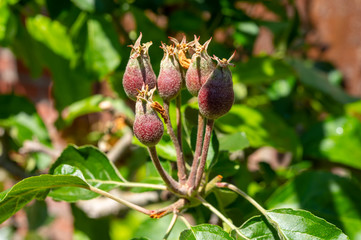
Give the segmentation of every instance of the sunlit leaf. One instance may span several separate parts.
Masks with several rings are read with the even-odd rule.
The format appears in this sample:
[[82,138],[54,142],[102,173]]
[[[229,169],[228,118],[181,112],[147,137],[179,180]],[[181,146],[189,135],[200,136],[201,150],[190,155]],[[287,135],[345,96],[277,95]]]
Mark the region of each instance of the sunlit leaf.
[[182,232],[179,238],[179,240],[210,240],[208,239],[217,240],[233,240],[233,238],[219,226],[207,224],[200,224],[202,225],[193,226],[189,231],[189,229]]
[[345,92],[340,88],[331,84],[327,79],[327,75],[323,74],[312,66],[311,62],[303,62],[297,59],[293,59],[288,61],[294,68],[298,75],[301,82],[307,86],[311,88],[319,91],[325,94],[336,101],[343,104],[352,102],[356,100],[356,98],[352,97]]
[[361,147],[361,124],[359,120],[352,117],[345,116],[341,117],[328,119],[311,127],[302,137],[302,142],[304,146],[304,154],[307,156],[323,159],[339,163],[356,168],[361,169]]
[[[52,166],[49,172],[55,175],[70,175],[79,177],[88,183],[88,184],[105,191],[109,191],[116,186],[112,184],[104,184],[100,181],[105,181],[109,180],[114,181],[121,181],[114,167],[104,154],[94,147],[88,146],[77,148],[73,146],[68,146],[62,153],[56,162]],[[50,193],[50,196],[57,200],[71,201],[86,200],[98,196],[96,193],[88,191],[84,189],[71,187],[64,187],[55,190]]]
[[357,239],[361,232],[361,209],[359,204],[361,201],[361,189],[349,179],[326,172],[307,172],[290,181],[278,189],[267,202],[267,207],[270,208],[289,208],[288,207],[307,210],[318,216],[323,218],[341,228],[352,239]]
[[288,64],[283,61],[279,59],[275,59],[267,56],[262,56],[258,57],[253,57],[248,61],[244,63],[238,63],[235,68],[231,69],[233,76],[233,81],[237,82],[241,82],[247,85],[251,85],[263,83],[269,83],[275,80],[286,79],[295,74],[292,68]]
[[237,132],[230,134],[226,135],[222,135],[217,138],[219,138],[220,146],[220,150],[224,150],[233,151],[241,150],[249,146],[249,142],[244,132]]
[[74,55],[74,49],[68,34],[67,33],[67,29],[60,22],[53,20],[53,21],[49,18],[42,15],[37,15],[32,18],[27,18],[26,25],[29,32],[32,37],[45,45],[55,53],[67,59],[71,59]]
[[67,176],[59,175],[55,176],[51,175],[42,175],[40,176],[30,177],[23,180],[14,185],[14,186],[6,191],[0,193],[0,223],[4,221],[8,218],[14,214],[32,200],[35,199],[43,200],[47,195],[49,193],[50,189],[67,186],[72,186],[83,189],[87,192],[88,185],[85,181],[75,176]]
[[[267,211],[270,218],[278,224],[280,230],[288,239],[301,240],[322,239],[324,240],[349,239],[342,231],[332,224],[328,223],[324,219],[317,217],[311,213],[303,210],[283,209],[277,209],[275,210]],[[275,240],[279,238],[274,228],[268,223],[264,217],[257,216],[252,218],[240,227],[240,231],[246,236],[251,239]],[[243,239],[239,237],[238,239]]]
[[242,105],[234,105],[228,114],[227,114],[216,121],[216,126],[228,133],[244,132],[246,135],[251,147],[271,146],[274,147],[281,151],[292,151],[297,157],[300,152],[300,147],[299,140],[294,130],[286,124],[283,120],[270,110],[264,109],[255,109]]

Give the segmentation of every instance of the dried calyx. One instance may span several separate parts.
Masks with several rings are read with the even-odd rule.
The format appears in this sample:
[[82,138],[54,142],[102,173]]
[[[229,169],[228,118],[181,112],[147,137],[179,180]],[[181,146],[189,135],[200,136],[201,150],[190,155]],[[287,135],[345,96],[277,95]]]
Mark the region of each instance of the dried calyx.
[[207,53],[207,49],[212,38],[211,38],[202,45],[199,43],[198,39],[195,35],[194,45],[193,48],[195,52],[192,57],[191,62],[186,74],[186,86],[188,90],[193,96],[197,96],[200,89],[204,84],[207,80],[215,68],[215,66],[211,58]]
[[234,66],[230,62],[234,56],[235,51],[229,59],[220,59],[215,56],[213,57],[218,63],[216,68],[209,77],[207,81],[201,88],[199,92],[198,98],[199,110],[201,114],[205,117],[209,119],[216,119],[222,116],[228,112],[231,108],[233,104],[234,100],[234,95],[232,78],[232,74],[228,67],[229,65]]
[[132,48],[130,56],[123,78],[123,86],[127,96],[133,100],[136,100],[138,93],[137,89],[141,89],[144,84],[149,86],[152,90],[156,85],[156,76],[153,70],[150,60],[148,52],[149,48],[152,44],[152,42],[149,42],[142,44],[141,43],[142,34],[140,32],[140,35],[136,41],[134,45],[128,45]]
[[177,56],[180,64],[184,69],[188,69],[191,61],[191,59],[187,58],[187,54],[189,49],[194,45],[194,41],[189,42],[187,43],[185,34],[184,34],[181,42],[178,42],[178,40],[172,37],[169,37],[169,38],[175,45],[176,50],[177,48]]
[[149,147],[155,146],[159,142],[162,137],[164,131],[164,127],[162,122],[155,111],[152,106],[154,103],[152,99],[155,88],[149,90],[148,87],[143,85],[142,89],[138,94],[136,104],[136,112],[135,119],[133,127],[134,134],[140,142]]
[[161,47],[164,51],[164,55],[161,62],[159,76],[158,74],[157,86],[160,97],[166,100],[170,100],[176,97],[180,91],[182,87],[182,77],[180,64],[176,58],[175,54],[176,54],[174,46],[168,46],[162,43]]

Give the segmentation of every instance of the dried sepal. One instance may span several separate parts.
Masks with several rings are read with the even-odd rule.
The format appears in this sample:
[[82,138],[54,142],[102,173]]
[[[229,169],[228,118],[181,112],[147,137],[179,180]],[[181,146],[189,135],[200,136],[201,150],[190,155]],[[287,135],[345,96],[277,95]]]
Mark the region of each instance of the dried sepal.
[[191,47],[194,45],[194,41],[188,42],[187,44],[186,40],[186,36],[184,34],[181,42],[180,42],[176,39],[172,37],[169,37],[169,38],[175,45],[175,47],[177,50],[178,59],[180,64],[183,68],[188,69],[191,62],[191,58],[187,58],[187,53],[190,47]]
[[236,66],[232,63],[230,63],[231,61],[234,57],[236,53],[236,51],[234,51],[232,55],[231,55],[229,59],[224,59],[226,58],[220,59],[216,56],[214,54],[212,58],[213,59],[217,61],[217,66],[224,67],[222,68],[229,66],[235,67],[233,66]]

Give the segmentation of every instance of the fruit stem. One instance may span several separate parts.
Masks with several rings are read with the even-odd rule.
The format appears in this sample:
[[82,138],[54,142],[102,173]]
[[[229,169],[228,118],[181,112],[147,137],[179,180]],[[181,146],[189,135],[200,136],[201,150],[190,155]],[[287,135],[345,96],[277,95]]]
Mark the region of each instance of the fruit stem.
[[253,205],[267,220],[274,228],[277,232],[281,240],[286,239],[288,239],[287,238],[282,231],[277,222],[276,222],[270,217],[265,209],[251,197],[241,190],[235,186],[231,184],[224,182],[220,182],[215,184],[217,185],[215,186],[222,188],[227,188],[235,192],[241,196]]
[[201,182],[204,171],[205,166],[207,158],[209,146],[211,138],[213,128],[214,124],[214,120],[212,119],[208,119],[207,121],[206,128],[203,145],[202,152],[201,160],[197,170],[196,180],[195,181],[194,190],[196,190],[198,189]]
[[181,91],[176,98],[176,109],[177,127],[177,136],[180,147],[183,153],[182,140],[182,123],[181,106]]
[[198,114],[198,123],[197,136],[195,152],[191,169],[187,184],[190,188],[194,188],[197,170],[197,169],[199,162],[199,158],[200,158],[203,141],[204,125],[204,120],[203,116],[199,113]]
[[182,186],[186,181],[187,177],[186,173],[185,164],[183,153],[180,143],[177,138],[173,129],[171,122],[169,111],[169,102],[168,100],[164,100],[164,108],[169,119],[166,123],[167,129],[167,131],[169,135],[170,136],[175,148],[177,157],[177,162],[178,176],[179,182]]
[[184,223],[186,225],[188,229],[191,229],[192,227],[188,220],[180,213],[177,213],[177,214],[179,217]]
[[165,235],[164,234],[163,240],[167,240],[177,220],[178,216],[176,213],[174,213],[168,228]]
[[244,234],[243,235],[240,231],[230,220],[228,220],[226,216],[225,216],[212,205],[207,202],[206,200],[199,196],[197,197],[202,203],[202,204],[210,210],[220,218],[221,218],[224,223],[225,223],[232,229],[241,237],[244,239],[249,240],[251,239],[247,238]]
[[157,170],[165,183],[169,189],[169,190],[173,192],[180,193],[180,187],[178,183],[165,171],[160,162],[157,154],[155,146],[151,147],[148,147],[148,150],[152,161]]

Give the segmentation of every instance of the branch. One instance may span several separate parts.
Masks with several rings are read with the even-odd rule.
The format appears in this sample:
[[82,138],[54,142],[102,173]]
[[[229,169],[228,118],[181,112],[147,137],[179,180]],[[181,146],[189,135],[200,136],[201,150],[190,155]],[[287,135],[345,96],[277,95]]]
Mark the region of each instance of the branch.
[[24,140],[23,146],[19,149],[19,153],[22,154],[26,154],[30,153],[41,152],[46,154],[50,156],[55,159],[59,157],[61,153],[59,150],[49,148],[49,147],[37,141],[26,140],[25,142]]
[[[112,214],[115,215],[121,211],[126,211],[130,209],[126,206],[121,204],[109,198],[105,197],[100,197],[89,200],[83,200],[76,203],[78,207],[82,209],[89,217],[94,218],[98,218],[107,216]],[[143,207],[149,204],[156,203],[160,201],[159,193],[155,191],[149,191],[141,193],[123,192],[119,189],[112,189],[109,193],[117,197]]]
[[195,181],[194,190],[196,190],[198,189],[203,175],[206,162],[208,153],[209,146],[211,138],[214,122],[214,120],[210,119],[208,119],[206,126],[206,130],[204,140],[202,151],[202,154],[200,164],[197,170],[196,180]]
[[148,147],[148,150],[152,161],[157,170],[165,183],[169,189],[170,191],[183,195],[185,194],[181,191],[179,183],[174,180],[164,169],[160,163],[156,150],[157,149],[153,146],[154,147]]
[[192,165],[190,174],[188,179],[187,184],[191,188],[195,186],[196,176],[197,172],[197,168],[199,164],[199,158],[200,158],[203,141],[204,125],[204,119],[203,117],[199,112],[198,117],[198,123],[197,136],[195,152]]
[[281,239],[287,239],[287,238],[282,231],[279,226],[278,223],[271,219],[268,214],[266,210],[251,197],[241,190],[235,186],[231,184],[223,182],[219,182],[221,183],[216,183],[216,186],[219,187],[223,188],[227,188],[237,193],[244,198],[254,206],[257,210],[261,212],[261,213],[266,219],[275,229],[277,231],[280,238]]
[[177,161],[178,177],[180,183],[182,186],[185,182],[187,177],[186,174],[185,163],[183,153],[179,142],[176,136],[175,135],[174,130],[173,130],[170,118],[169,109],[169,101],[165,100],[164,101],[164,107],[166,111],[166,113],[169,119],[166,122],[167,127],[167,131],[175,147],[177,157]]
[[139,206],[123,199],[117,197],[109,193],[102,190],[89,185],[89,190],[114,200],[115,201],[124,205],[139,212],[143,213],[147,215],[151,215],[152,211]]
[[127,187],[146,188],[150,188],[160,190],[167,190],[167,187],[163,185],[153,184],[146,183],[128,182],[109,181],[100,180],[94,179],[90,179],[85,181],[90,182],[100,183],[104,184],[115,185],[123,187]]
[[242,234],[238,228],[220,212],[212,205],[207,202],[206,200],[199,196],[197,198],[201,201],[203,205],[209,209],[214,213],[220,218],[222,219],[224,223],[225,223],[238,234],[238,235],[247,240],[251,240],[250,239],[246,237],[246,236]]
[[174,212],[178,212],[184,208],[188,202],[186,199],[182,198],[172,204],[166,207],[156,210],[152,211],[152,214],[149,216],[152,218],[160,218],[165,216],[169,214],[170,213]]

